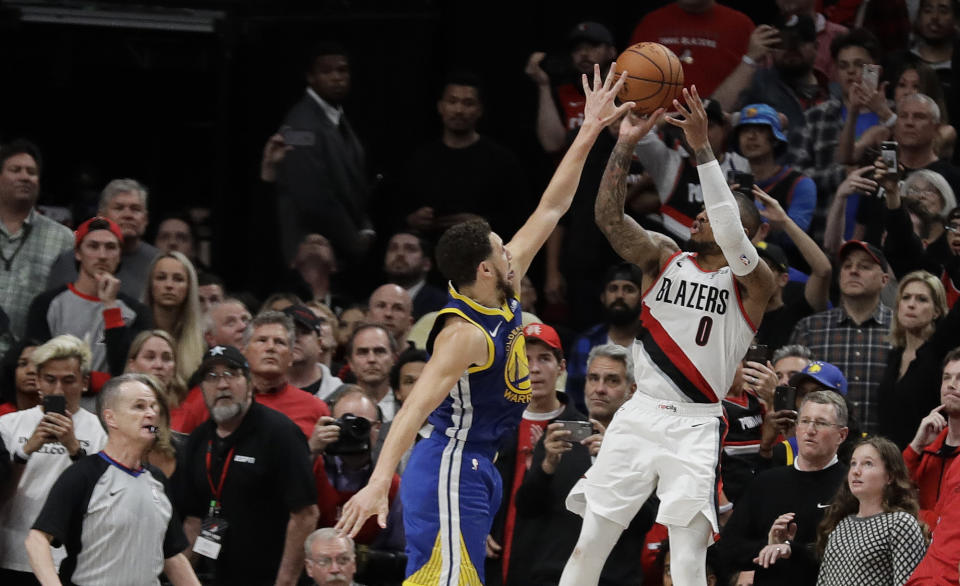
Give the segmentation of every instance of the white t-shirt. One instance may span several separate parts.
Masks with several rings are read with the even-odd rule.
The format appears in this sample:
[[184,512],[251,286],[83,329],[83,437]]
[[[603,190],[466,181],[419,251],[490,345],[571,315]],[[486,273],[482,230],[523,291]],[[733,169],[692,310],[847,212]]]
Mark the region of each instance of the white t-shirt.
[[[67,451],[59,442],[46,444],[29,458],[14,496],[0,507],[0,567],[23,572],[32,572],[24,541],[46,500],[48,492],[63,471],[72,464]],[[30,438],[45,414],[38,405],[32,409],[11,413],[0,417],[0,436],[11,456]],[[75,436],[88,455],[100,451],[106,442],[107,436],[96,416],[82,408],[72,415]],[[52,550],[55,566],[59,566],[66,554],[63,546]]]

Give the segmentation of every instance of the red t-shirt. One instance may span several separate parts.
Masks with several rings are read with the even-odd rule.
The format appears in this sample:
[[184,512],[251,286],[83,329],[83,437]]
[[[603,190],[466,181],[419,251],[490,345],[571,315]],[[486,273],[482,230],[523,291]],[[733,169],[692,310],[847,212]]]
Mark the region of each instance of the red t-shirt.
[[290,384],[286,385],[273,393],[256,393],[256,402],[287,415],[303,432],[308,439],[312,434],[313,429],[318,419],[322,416],[330,416],[330,410],[324,401]]
[[[300,389],[288,384],[277,392],[271,393],[258,393],[255,400],[259,403],[285,414],[298,425],[308,439],[318,418],[330,415],[329,409],[324,401]],[[171,429],[183,433],[188,434],[210,417],[201,390],[198,386],[192,388],[181,405],[171,411]]]
[[924,557],[907,582],[906,586],[942,586],[956,585],[958,581],[958,563],[960,563],[960,467],[957,463],[959,459],[954,459],[947,470],[941,488],[941,494],[935,510],[938,522],[933,532],[933,539]]
[[743,13],[717,3],[704,13],[687,13],[674,2],[647,15],[636,27],[630,41],[630,45],[642,42],[657,42],[669,48],[680,58],[684,72],[684,87],[696,84],[699,95],[704,98],[710,96],[725,78],[737,67],[748,48],[750,35],[755,27],[751,19]]
[[[509,564],[512,545],[512,540],[516,519],[516,511],[514,500],[516,494],[523,481],[526,471],[530,468],[534,448],[536,443],[533,439],[533,427],[545,432],[546,427],[550,421],[546,419],[540,420],[528,419],[526,412],[519,425],[517,443],[517,452],[515,461],[513,482],[510,490],[507,510],[505,518],[503,551],[502,558],[503,562],[502,566],[503,576],[505,581],[509,568]],[[551,419],[558,414],[554,413],[549,415]]]

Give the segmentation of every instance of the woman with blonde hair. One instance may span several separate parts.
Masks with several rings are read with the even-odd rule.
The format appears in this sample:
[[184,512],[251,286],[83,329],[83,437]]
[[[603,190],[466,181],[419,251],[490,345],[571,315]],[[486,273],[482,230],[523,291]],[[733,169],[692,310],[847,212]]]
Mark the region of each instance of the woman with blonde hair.
[[960,344],[960,303],[948,312],[945,291],[941,281],[927,271],[914,271],[904,276],[899,285],[889,338],[892,348],[888,355],[886,368],[877,388],[879,407],[879,433],[887,437],[902,449],[909,445],[921,420],[934,408],[940,404],[940,373],[943,359],[950,350]]
[[188,380],[199,366],[206,348],[203,336],[203,326],[199,301],[197,277],[193,265],[182,253],[172,251],[159,255],[153,262],[148,273],[149,279],[145,294],[144,302],[152,310],[154,326],[165,331],[173,337],[176,357],[177,373],[182,380]]
[[852,455],[846,482],[841,485],[818,528],[817,547],[822,559],[816,586],[836,586],[854,584],[858,586],[898,586],[904,584],[924,555],[928,542],[923,525],[918,519],[919,506],[917,493],[897,446],[885,438],[872,437],[859,443]]

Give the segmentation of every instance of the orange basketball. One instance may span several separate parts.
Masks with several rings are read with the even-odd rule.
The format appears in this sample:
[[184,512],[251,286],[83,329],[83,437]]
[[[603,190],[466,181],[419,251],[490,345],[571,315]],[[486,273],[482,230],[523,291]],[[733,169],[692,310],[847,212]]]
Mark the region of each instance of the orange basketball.
[[626,49],[616,60],[616,70],[618,74],[623,71],[627,71],[628,75],[618,94],[620,101],[635,101],[635,111],[642,114],[649,114],[661,107],[669,109],[673,100],[680,95],[685,80],[680,60],[670,49],[660,44],[651,42],[641,42]]

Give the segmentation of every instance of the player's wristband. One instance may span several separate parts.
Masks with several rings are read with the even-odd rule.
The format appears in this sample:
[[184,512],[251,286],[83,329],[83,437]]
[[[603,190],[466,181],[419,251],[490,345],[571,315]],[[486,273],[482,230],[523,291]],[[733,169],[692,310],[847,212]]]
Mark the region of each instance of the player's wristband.
[[757,67],[758,65],[757,61],[752,58],[749,55],[745,54],[742,57],[741,61],[745,64],[752,67]]

